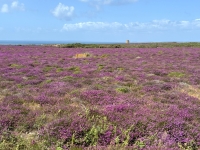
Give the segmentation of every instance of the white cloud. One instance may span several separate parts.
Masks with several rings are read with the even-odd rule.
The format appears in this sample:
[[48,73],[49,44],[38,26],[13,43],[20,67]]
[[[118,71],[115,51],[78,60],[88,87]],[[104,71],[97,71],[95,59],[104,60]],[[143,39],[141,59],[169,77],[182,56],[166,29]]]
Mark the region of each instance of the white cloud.
[[24,11],[25,9],[25,7],[23,3],[19,3],[18,1],[14,1],[9,5],[7,4],[3,4],[1,8],[1,12],[3,13],[7,13],[13,10]]
[[13,1],[11,5],[11,8],[14,9],[22,11],[26,10],[25,9],[24,4],[22,3],[17,2],[19,1]]
[[190,24],[190,22],[188,21],[180,21],[180,26],[184,27],[188,27]]
[[116,22],[111,23],[101,22],[80,22],[82,23],[70,24],[66,24],[63,26],[63,30],[71,31],[72,30],[77,30],[81,29],[86,30],[96,30],[111,29],[120,29],[118,28],[123,27],[123,24]]
[[199,27],[200,29],[200,19],[195,19],[195,22],[194,20],[192,24],[195,26]]
[[139,0],[81,0],[79,1],[87,3],[94,7],[98,10],[103,6],[108,5],[124,5],[136,2]]
[[87,2],[95,4],[95,3],[98,4],[104,5],[117,4],[126,4],[133,3],[139,0],[79,0],[82,2]]
[[179,21],[161,20],[154,20],[150,22],[133,22],[125,24],[124,23],[114,22],[108,23],[110,22],[83,22],[71,24],[64,24],[62,30],[68,31],[83,30],[90,30],[103,31],[101,30],[108,31],[113,30],[120,31],[118,30],[131,31],[153,31],[172,30],[187,30],[200,29],[200,20],[198,19],[191,21]]
[[71,20],[74,15],[74,7],[72,6],[65,6],[64,4],[60,3],[59,3],[57,7],[56,5],[56,7],[53,12],[52,12],[54,16],[60,19],[69,20]]
[[2,9],[1,7],[1,12],[4,13],[5,13],[9,12],[8,5],[7,4],[3,4]]

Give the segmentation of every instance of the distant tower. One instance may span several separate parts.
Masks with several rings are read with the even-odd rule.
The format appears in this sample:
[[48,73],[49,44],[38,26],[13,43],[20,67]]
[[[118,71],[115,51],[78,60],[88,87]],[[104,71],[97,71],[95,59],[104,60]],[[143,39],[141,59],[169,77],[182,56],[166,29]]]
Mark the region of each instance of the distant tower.
[[126,44],[129,44],[129,40],[126,40]]

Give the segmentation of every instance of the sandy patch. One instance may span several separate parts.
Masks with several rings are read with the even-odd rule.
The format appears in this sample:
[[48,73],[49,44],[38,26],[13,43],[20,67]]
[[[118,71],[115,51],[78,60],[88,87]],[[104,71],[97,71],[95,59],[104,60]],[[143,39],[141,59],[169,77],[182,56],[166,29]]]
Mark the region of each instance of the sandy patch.
[[197,98],[200,100],[200,89],[190,85],[186,85],[188,86],[184,86],[178,90],[180,90],[180,92],[190,95],[188,96],[191,96]]
[[90,56],[90,54],[88,53],[78,53],[80,54],[76,54],[73,58],[85,58]]

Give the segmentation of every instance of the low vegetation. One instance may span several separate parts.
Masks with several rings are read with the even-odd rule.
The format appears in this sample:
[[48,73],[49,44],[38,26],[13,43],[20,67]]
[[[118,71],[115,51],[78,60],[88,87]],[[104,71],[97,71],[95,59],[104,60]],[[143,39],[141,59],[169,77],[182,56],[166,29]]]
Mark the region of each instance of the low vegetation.
[[134,48],[115,47],[95,48],[91,47],[88,49],[84,44],[72,44],[71,47],[62,46],[58,47],[48,46],[0,46],[0,150],[7,150],[81,150],[85,149],[120,150],[134,149],[138,150],[145,149],[151,150],[155,149],[168,150],[196,150],[200,149],[200,55],[200,48],[196,47],[196,43],[186,43],[186,45],[177,43],[173,43],[169,45],[162,44],[161,48],[159,44],[154,44],[155,49],[152,44],[142,48],[136,44]]
[[56,45],[57,47],[64,48],[161,48],[161,47],[165,48],[182,47],[200,47],[200,43],[198,42],[179,43],[175,42],[161,42],[159,43],[133,43],[125,44],[121,43],[107,44],[86,44],[80,43],[64,44],[60,44]]

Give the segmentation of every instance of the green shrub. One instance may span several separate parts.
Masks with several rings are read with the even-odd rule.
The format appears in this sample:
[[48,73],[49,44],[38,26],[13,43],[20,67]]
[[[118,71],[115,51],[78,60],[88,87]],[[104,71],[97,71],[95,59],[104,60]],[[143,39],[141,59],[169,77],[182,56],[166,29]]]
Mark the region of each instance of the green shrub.
[[65,70],[62,68],[58,68],[57,67],[56,72],[61,72]]
[[80,67],[76,66],[74,66],[69,68],[68,69],[68,70],[73,71],[80,71]]
[[127,93],[129,92],[129,89],[126,87],[118,87],[120,88],[116,88],[117,93],[118,92]]
[[185,76],[185,74],[181,72],[171,72],[167,75],[170,77],[174,77],[181,78]]
[[10,64],[9,66],[13,68],[18,68],[19,69],[23,67],[22,65],[16,64]]
[[43,68],[44,73],[45,72],[48,72],[52,70],[54,67],[50,66],[47,66]]
[[103,64],[99,64],[98,67],[98,69],[99,71],[103,69],[104,67],[104,65]]
[[50,79],[45,80],[46,83],[50,83],[54,80]]

